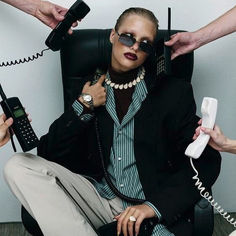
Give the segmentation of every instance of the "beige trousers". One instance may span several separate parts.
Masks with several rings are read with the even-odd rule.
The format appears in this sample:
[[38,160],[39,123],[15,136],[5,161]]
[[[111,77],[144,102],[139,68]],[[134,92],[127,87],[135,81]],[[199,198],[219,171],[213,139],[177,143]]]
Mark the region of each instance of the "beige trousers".
[[40,157],[27,153],[17,153],[8,161],[4,169],[4,176],[11,190],[27,210],[37,221],[42,231],[45,236],[94,236],[98,234],[93,230],[105,224],[113,221],[113,217],[123,210],[121,199],[117,198],[110,200],[101,197],[91,183],[85,178],[80,175],[73,173],[67,169],[53,162],[48,161]]

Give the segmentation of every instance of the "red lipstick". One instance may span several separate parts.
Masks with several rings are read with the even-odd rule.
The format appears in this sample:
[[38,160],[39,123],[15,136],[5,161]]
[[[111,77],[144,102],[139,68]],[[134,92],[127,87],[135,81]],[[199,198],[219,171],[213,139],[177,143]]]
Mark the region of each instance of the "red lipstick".
[[134,61],[138,59],[137,55],[132,53],[124,53],[124,56],[128,59]]

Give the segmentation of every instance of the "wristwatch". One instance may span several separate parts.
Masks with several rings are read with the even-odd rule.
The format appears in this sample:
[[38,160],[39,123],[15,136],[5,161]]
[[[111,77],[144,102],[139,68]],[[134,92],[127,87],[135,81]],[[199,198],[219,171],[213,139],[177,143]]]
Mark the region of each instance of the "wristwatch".
[[83,100],[83,102],[87,104],[91,110],[94,110],[93,98],[92,97],[90,94],[83,93],[79,96],[81,96]]

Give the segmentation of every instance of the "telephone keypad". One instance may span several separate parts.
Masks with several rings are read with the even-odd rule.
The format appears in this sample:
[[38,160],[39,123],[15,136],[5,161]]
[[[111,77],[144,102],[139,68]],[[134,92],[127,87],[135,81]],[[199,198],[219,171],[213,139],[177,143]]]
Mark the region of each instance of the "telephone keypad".
[[27,144],[32,144],[37,141],[38,141],[38,139],[33,131],[33,130],[29,122],[27,117],[22,117],[24,118],[21,118],[16,121],[17,125],[19,128],[19,130],[24,139]]

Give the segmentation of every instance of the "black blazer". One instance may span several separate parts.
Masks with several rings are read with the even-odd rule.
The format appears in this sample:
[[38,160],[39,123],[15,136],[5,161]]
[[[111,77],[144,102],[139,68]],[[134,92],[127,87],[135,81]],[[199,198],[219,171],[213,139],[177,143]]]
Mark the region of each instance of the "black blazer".
[[[196,107],[190,83],[174,78],[157,79],[152,73],[146,73],[145,80],[148,90],[148,94],[140,109],[134,117],[134,149],[137,167],[141,183],[147,200],[154,204],[161,214],[163,219],[162,223],[166,225],[171,232],[178,236],[188,236],[192,235],[192,223],[188,221],[195,203],[200,199],[200,195],[192,180],[194,173],[192,169],[188,158],[183,154],[187,146],[191,141],[199,118],[195,115]],[[54,161],[77,173],[88,175],[98,180],[102,179],[103,175],[95,132],[94,119],[87,123],[79,119],[79,118],[72,109],[67,111],[51,125],[47,134],[41,137],[38,149],[38,154],[43,157],[51,161]],[[221,158],[218,152],[207,146],[201,157],[193,162],[199,172],[200,178],[206,188],[210,189],[219,175],[220,169]],[[99,129],[105,164],[108,165],[113,136],[113,121],[103,105],[95,110],[98,119]],[[81,81],[80,88],[75,91],[75,99],[79,95],[86,80]]]

